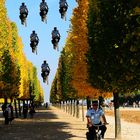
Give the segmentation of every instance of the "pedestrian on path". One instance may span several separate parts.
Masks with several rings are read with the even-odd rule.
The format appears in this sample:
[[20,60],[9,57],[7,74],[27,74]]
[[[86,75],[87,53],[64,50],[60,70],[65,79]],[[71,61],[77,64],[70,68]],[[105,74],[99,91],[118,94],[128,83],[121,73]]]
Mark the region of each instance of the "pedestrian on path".
[[26,118],[27,118],[28,109],[28,105],[26,104],[24,104],[23,107],[23,117]]
[[47,101],[45,107],[46,105],[46,109],[48,109],[48,103]]
[[5,125],[8,125],[9,124],[8,113],[8,107],[6,105],[6,107],[3,114],[5,119]]
[[14,119],[13,112],[13,107],[10,103],[8,106],[8,119],[10,125]]
[[33,103],[32,102],[29,106],[29,110],[30,118],[33,118],[35,112],[35,108]]

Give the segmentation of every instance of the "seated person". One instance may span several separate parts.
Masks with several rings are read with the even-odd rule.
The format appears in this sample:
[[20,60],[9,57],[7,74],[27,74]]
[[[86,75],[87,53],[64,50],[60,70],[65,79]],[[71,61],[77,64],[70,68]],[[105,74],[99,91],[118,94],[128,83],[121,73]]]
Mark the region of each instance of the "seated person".
[[42,2],[40,4],[40,16],[42,16],[44,14],[41,12],[46,11],[46,15],[48,11],[48,6],[46,2],[44,1],[46,0],[42,0]]
[[60,38],[60,34],[58,30],[57,31],[57,27],[54,27],[54,30],[52,32],[52,44],[55,38],[57,38],[59,43]]
[[50,71],[50,69],[48,64],[45,59],[44,62],[41,66],[42,70],[42,72],[41,76],[44,77],[45,73],[46,71],[47,73],[47,77],[49,75]]
[[19,16],[21,20],[23,18],[23,14],[26,14],[26,18],[28,14],[28,10],[25,4],[26,3],[22,3],[22,4],[19,9],[20,11],[20,16]]
[[60,8],[64,7],[68,8],[68,2],[67,4],[66,0],[60,0],[59,5]]
[[35,45],[32,43],[36,42],[36,47],[38,45],[39,41],[39,39],[36,33],[35,32],[34,30],[30,36],[30,42],[31,40],[30,46],[33,47]]
[[[94,140],[94,136],[96,135],[96,130],[95,132],[96,126],[94,125],[100,125],[102,126],[99,126],[100,131],[101,129],[101,134],[102,138],[104,138],[104,134],[105,134],[107,128],[106,128],[105,124],[108,124],[105,117],[104,113],[102,109],[99,109],[99,105],[98,100],[94,101],[92,103],[92,108],[88,109],[86,115],[87,119],[87,123],[89,131],[89,138],[87,139]],[[105,125],[101,125],[102,124],[101,117],[103,121],[103,124]]]

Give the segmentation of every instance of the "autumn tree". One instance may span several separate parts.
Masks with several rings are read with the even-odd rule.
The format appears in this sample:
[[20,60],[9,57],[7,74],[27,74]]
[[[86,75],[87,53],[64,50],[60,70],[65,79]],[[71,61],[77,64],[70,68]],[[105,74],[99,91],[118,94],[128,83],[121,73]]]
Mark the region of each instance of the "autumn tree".
[[91,98],[99,98],[97,97],[101,95],[101,96],[106,97],[111,94],[105,93],[107,94],[105,94],[99,90],[92,87],[88,81],[87,64],[87,60],[86,55],[88,51],[88,38],[87,33],[88,35],[87,22],[88,4],[88,0],[81,0],[83,1],[78,1],[78,6],[74,9],[72,18],[71,19],[71,27],[69,30],[67,39],[64,48],[61,53],[61,55],[59,61],[57,73],[57,93],[55,94],[61,95],[61,99],[63,100],[72,99],[79,99],[86,98],[87,96]]
[[29,93],[30,87],[30,81],[32,81],[34,85],[36,99],[39,100],[43,101],[43,92],[38,79],[37,74],[36,68],[34,67],[32,63],[27,60],[23,51],[23,46],[21,38],[18,35],[18,30],[15,23],[10,21],[7,16],[7,12],[5,6],[5,0],[1,0],[0,9],[1,13],[0,14],[0,98],[12,98],[10,99],[17,98],[22,98],[20,97],[30,98],[30,91]]
[[58,79],[57,78],[58,74],[57,76],[58,72],[56,72],[56,74],[51,86],[50,95],[50,102],[53,103],[58,103],[60,100],[60,95],[58,93],[58,85],[57,87],[58,83]]
[[139,2],[136,0],[132,1],[128,0],[117,0],[119,1],[113,0],[112,1],[106,0],[102,1],[102,0],[96,1],[98,0],[90,0],[89,5],[90,6],[89,11],[88,25],[89,45],[88,57],[89,71],[89,80],[93,87],[95,87],[104,91],[108,91],[113,92],[114,97],[115,113],[115,120],[116,125],[115,134],[116,137],[120,137],[121,128],[120,125],[119,108],[118,97],[119,93],[127,93],[136,90],[140,88],[140,58],[139,60],[140,54],[140,47],[139,43],[140,37],[139,32],[140,16],[139,18],[140,11]]

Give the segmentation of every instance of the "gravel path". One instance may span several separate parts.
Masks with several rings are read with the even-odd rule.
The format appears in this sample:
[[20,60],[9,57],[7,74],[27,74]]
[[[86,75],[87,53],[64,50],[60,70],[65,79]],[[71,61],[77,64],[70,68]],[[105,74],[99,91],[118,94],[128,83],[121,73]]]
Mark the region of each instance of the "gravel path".
[[[4,125],[3,122],[3,118],[0,118],[0,140],[86,140],[86,138],[85,134],[87,130],[86,126],[86,122],[83,122],[80,117],[80,119],[75,118],[68,114],[54,107],[49,108],[51,109],[45,110],[38,110],[33,119],[27,118],[29,119],[15,119],[11,125]],[[139,129],[140,131],[140,125],[123,121],[122,122],[122,140],[138,140],[140,137]],[[114,137],[114,129],[115,131],[114,124],[114,118],[107,115],[107,119],[109,123],[110,124],[106,127],[108,128],[104,140],[115,140]]]

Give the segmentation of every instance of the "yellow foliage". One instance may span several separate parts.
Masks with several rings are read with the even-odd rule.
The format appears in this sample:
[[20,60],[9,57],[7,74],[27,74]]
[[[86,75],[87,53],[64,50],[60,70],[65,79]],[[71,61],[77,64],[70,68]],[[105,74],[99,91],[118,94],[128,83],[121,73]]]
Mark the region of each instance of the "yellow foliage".
[[[0,58],[0,91],[3,91],[0,93],[0,97],[3,97],[5,94],[7,97],[12,96],[14,97],[18,95],[21,97],[29,98],[30,93],[29,92],[29,88],[30,80],[33,80],[33,67],[32,63],[27,60],[24,54],[23,50],[23,46],[21,38],[18,35],[18,30],[15,23],[11,22],[7,17],[7,12],[5,6],[5,0],[0,0]],[[11,73],[10,78],[13,79],[11,83],[6,81],[2,81],[2,78],[4,74],[5,74],[3,61],[1,61],[1,60],[8,61],[12,64],[8,65],[11,69]],[[40,94],[40,99],[43,100],[43,92],[41,86],[39,86],[39,81],[36,85]],[[7,55],[9,56],[9,60],[6,59],[6,54]],[[20,75],[20,81],[19,83],[19,78],[18,75]],[[12,84],[14,83],[13,81],[18,82],[18,83]],[[1,59],[2,57],[3,55],[5,58]],[[6,91],[10,91],[10,93],[8,92]]]
[[88,50],[88,46],[87,33],[87,27],[86,23],[87,19],[88,5],[88,1],[86,0],[80,0],[82,1],[78,1],[79,6],[73,10],[73,16],[71,20],[73,26],[72,27],[72,36],[71,41],[73,42],[74,46],[73,52],[75,57],[74,56],[74,61],[75,63],[73,67],[73,79],[72,83],[74,87],[78,92],[78,96],[84,96],[82,97],[89,95],[90,92],[89,91],[93,88],[89,86],[87,82],[87,64],[85,60],[86,56],[85,55]]
[[88,73],[87,74],[87,69],[86,54],[88,50],[88,40],[87,33],[88,35],[87,22],[87,17],[89,5],[88,0],[82,0],[78,1],[78,6],[74,9],[73,13],[73,17],[71,19],[72,26],[72,30],[71,37],[69,38],[70,40],[74,45],[73,49],[74,63],[72,70],[73,72],[73,78],[72,83],[74,87],[78,93],[78,97],[84,97],[88,96],[94,98],[92,97],[97,97],[101,95],[105,96],[109,96],[106,94],[108,93],[104,94],[100,91],[92,87],[87,81]]
[[[4,103],[4,99],[2,98],[0,98],[0,104],[3,104]],[[6,101],[9,103],[12,101],[9,99]]]

